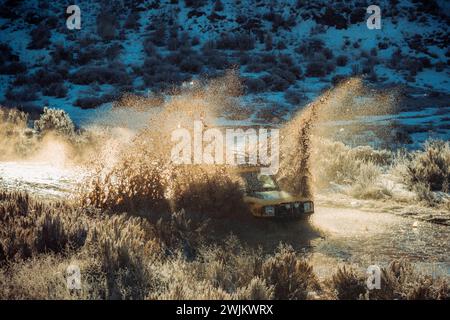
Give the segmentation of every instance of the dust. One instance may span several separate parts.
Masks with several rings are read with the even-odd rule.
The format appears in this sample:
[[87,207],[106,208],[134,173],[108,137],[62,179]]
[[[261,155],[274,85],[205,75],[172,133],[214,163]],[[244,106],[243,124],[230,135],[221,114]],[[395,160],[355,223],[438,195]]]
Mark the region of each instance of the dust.
[[[242,109],[240,97],[244,91],[236,70],[230,70],[223,77],[206,81],[198,81],[174,89],[166,95],[141,97],[133,95],[126,95],[114,103],[110,111],[99,116],[84,128],[68,136],[52,131],[36,136],[27,126],[26,116],[20,113],[9,113],[1,109],[0,138],[3,158],[6,154],[11,158],[42,162],[47,161],[53,165],[65,167],[75,165],[83,168],[87,177],[77,189],[77,200],[82,204],[113,211],[126,211],[146,215],[150,212],[163,212],[190,208],[194,211],[207,212],[207,206],[214,207],[215,216],[233,215],[242,208],[242,194],[235,171],[225,167],[179,166],[171,163],[171,133],[180,126],[192,131],[194,121],[202,121],[206,128],[218,125],[217,120],[229,111]],[[365,87],[361,79],[351,78],[326,91],[314,101],[299,111],[280,129],[280,168],[277,177],[282,187],[288,191],[306,197],[313,197],[313,172],[321,168],[314,168],[313,150],[316,146],[314,141],[317,136],[333,136],[335,128],[326,125],[331,120],[353,118],[361,115],[385,112],[395,105],[395,95],[375,92]]]
[[[365,86],[361,78],[351,78],[340,83],[335,87],[326,91],[314,101],[301,110],[282,128],[281,135],[280,169],[277,177],[283,187],[287,190],[305,197],[312,197],[314,193],[313,187],[314,183],[313,173],[326,169],[315,167],[315,163],[320,163],[313,157],[328,157],[324,154],[320,151],[320,144],[316,142],[318,137],[335,140],[340,132],[335,126],[330,125],[330,121],[354,119],[360,116],[366,116],[391,113],[398,104],[398,92],[394,90],[390,91],[378,92]],[[347,130],[358,130],[359,125],[357,122],[347,126]]]
[[207,127],[216,125],[217,118],[229,108],[239,103],[238,98],[242,91],[239,80],[235,71],[229,71],[224,77],[211,80],[206,83],[197,82],[173,90],[160,106],[152,106],[148,109],[139,104],[140,99],[129,99],[114,106],[113,113],[124,109],[147,116],[145,127],[136,131],[128,143],[118,145],[120,152],[116,152],[108,158],[100,157],[92,165],[92,173],[79,192],[81,203],[113,211],[125,211],[149,217],[158,217],[167,212],[183,209],[192,213],[222,217],[236,214],[242,203],[242,194],[231,169],[223,167],[191,166],[174,165],[171,160],[171,136],[173,131],[181,127],[193,132],[193,121],[202,121]]

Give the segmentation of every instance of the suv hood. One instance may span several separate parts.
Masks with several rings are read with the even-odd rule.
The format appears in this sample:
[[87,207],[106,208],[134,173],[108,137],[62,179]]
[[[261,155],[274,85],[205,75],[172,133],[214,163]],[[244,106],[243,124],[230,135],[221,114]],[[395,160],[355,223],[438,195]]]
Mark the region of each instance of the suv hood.
[[248,196],[264,200],[288,200],[293,198],[293,196],[287,192],[283,191],[264,191],[260,192],[254,192],[248,195]]

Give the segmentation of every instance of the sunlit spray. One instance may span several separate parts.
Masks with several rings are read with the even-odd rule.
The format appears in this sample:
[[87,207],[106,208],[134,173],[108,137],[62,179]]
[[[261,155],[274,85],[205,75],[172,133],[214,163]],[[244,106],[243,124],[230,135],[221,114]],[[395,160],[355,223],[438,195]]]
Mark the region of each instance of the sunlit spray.
[[193,135],[187,128],[178,128],[173,131],[171,135],[171,141],[176,143],[171,150],[171,161],[175,164],[211,164],[236,166],[243,165],[257,165],[261,166],[261,173],[272,175],[277,174],[279,167],[279,130],[261,128],[257,130],[250,128],[246,130],[239,128],[229,128],[225,130],[225,134],[217,128],[209,128],[205,130],[204,125],[202,121],[194,121],[193,130]]

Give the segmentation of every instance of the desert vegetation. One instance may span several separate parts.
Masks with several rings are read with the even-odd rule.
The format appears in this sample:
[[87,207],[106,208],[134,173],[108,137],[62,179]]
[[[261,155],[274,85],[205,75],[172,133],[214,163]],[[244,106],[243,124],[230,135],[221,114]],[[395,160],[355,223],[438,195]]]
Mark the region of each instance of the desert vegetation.
[[[350,267],[342,267],[328,279],[319,280],[306,256],[300,255],[287,245],[281,244],[275,252],[269,253],[243,245],[233,234],[220,241],[210,241],[207,228],[195,228],[183,212],[179,212],[154,222],[125,213],[111,214],[87,206],[82,208],[66,203],[46,203],[22,193],[2,191],[0,195],[1,230],[0,237],[0,299],[252,299],[447,299],[449,295],[448,284],[443,280],[418,274],[406,261],[394,261],[382,270],[382,291],[367,291],[364,275]],[[82,281],[82,290],[67,290],[66,268],[70,265],[76,265],[81,269]]]
[[[422,150],[410,152],[403,150],[393,151],[382,149],[377,149],[367,146],[350,147],[342,143],[325,139],[319,139],[313,143],[316,148],[313,152],[313,177],[316,190],[332,189],[358,199],[381,199],[419,204],[428,207],[433,207],[446,211],[449,205],[447,183],[449,176],[447,169],[450,165],[448,158],[448,151],[449,145],[448,141],[436,140],[430,140],[425,143]],[[404,199],[403,192],[409,192],[415,196]]]
[[15,109],[0,107],[0,160],[4,161],[19,160],[32,160],[38,158],[45,152],[59,152],[58,157],[64,157],[68,162],[81,163],[88,160],[93,150],[106,141],[105,133],[100,130],[95,131],[91,130],[83,130],[75,126],[69,116],[64,110],[44,107],[36,120],[32,120],[29,114]]
[[[88,174],[72,197],[57,201],[39,198],[25,192],[6,190],[0,191],[0,298],[5,299],[445,299],[449,297],[448,283],[443,279],[429,277],[418,272],[406,261],[394,261],[382,269],[382,291],[368,291],[360,270],[346,264],[324,279],[318,276],[307,254],[298,252],[284,242],[272,251],[248,245],[233,234],[235,226],[250,223],[242,198],[242,189],[238,178],[229,167],[177,166],[170,162],[169,141],[172,128],[190,125],[194,119],[202,119],[206,124],[214,123],[214,118],[231,110],[239,110],[238,97],[244,90],[235,73],[229,72],[223,78],[211,80],[208,84],[197,83],[188,88],[178,88],[169,101],[153,96],[146,97],[127,95],[115,103],[113,109],[138,110],[144,104],[160,111],[148,120],[149,125],[135,133],[124,143],[111,144],[106,133],[94,128],[81,129],[76,127],[64,111],[46,108],[35,122],[29,121],[26,113],[15,110],[0,108],[1,147],[15,146],[2,154],[14,159],[29,159],[33,152],[50,143],[64,143],[68,150],[84,150],[82,165],[88,168]],[[439,192],[448,193],[449,143],[441,141],[429,141],[422,150],[413,152],[396,152],[368,147],[352,147],[319,135],[322,122],[340,113],[343,118],[352,115],[340,112],[353,101],[349,97],[363,88],[361,81],[351,79],[326,92],[282,126],[281,169],[277,178],[290,192],[310,196],[333,185],[344,186],[340,191],[357,198],[384,199],[393,197],[393,192],[383,185],[383,175],[390,172],[408,189],[417,194],[417,201],[423,201],[424,187],[433,200],[424,203],[428,206],[444,206],[446,202]],[[68,290],[66,268],[76,264],[81,270],[82,290]],[[382,107],[389,107],[390,99],[379,99]]]

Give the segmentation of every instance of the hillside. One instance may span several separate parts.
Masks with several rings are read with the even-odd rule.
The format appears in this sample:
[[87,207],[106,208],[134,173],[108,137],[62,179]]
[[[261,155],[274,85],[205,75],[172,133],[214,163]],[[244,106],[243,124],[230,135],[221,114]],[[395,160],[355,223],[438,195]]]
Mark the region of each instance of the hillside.
[[[66,26],[68,1],[4,1],[0,15],[2,56],[0,62],[0,104],[9,107],[18,107],[34,113],[46,106],[65,109],[79,125],[92,114],[91,109],[120,98],[124,93],[144,95],[166,95],[181,84],[221,75],[228,69],[237,67],[244,85],[243,106],[249,110],[245,116],[265,122],[288,118],[291,112],[312,100],[322,91],[346,77],[361,76],[376,89],[401,88],[402,103],[396,112],[406,112],[390,119],[410,137],[402,142],[409,144],[435,136],[446,139],[450,136],[448,95],[450,57],[448,27],[450,18],[445,14],[445,1],[380,1],[382,29],[367,29],[366,1],[318,1],[220,0],[216,1],[192,0],[130,1],[123,0],[110,5],[108,1],[77,1],[81,11],[81,30],[69,30]],[[387,119],[370,119],[371,123]]]

